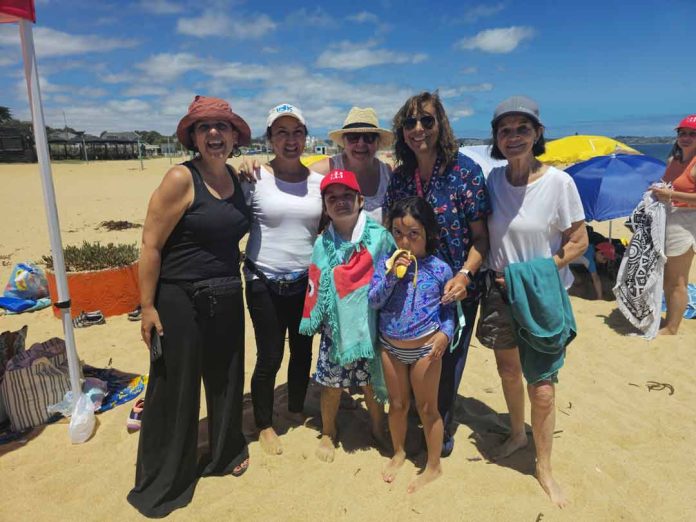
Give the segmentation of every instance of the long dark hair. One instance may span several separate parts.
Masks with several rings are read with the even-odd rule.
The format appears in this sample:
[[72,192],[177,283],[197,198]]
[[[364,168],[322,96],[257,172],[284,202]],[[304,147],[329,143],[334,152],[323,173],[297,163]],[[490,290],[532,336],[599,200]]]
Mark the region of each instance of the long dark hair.
[[436,252],[439,246],[439,242],[440,226],[438,225],[436,216],[430,204],[425,199],[416,196],[399,199],[392,207],[389,212],[387,220],[387,229],[391,231],[392,225],[395,219],[402,218],[410,216],[424,226],[426,234],[426,253],[431,254]]
[[678,161],[681,162],[683,161],[683,152],[677,141],[675,141],[671,150],[668,157]]
[[414,153],[405,142],[403,132],[405,120],[411,116],[415,116],[423,110],[424,105],[432,103],[439,128],[437,144],[438,155],[442,158],[445,163],[446,168],[457,159],[458,146],[445,111],[437,91],[433,93],[425,91],[409,98],[394,116],[393,123],[393,131],[395,135],[395,154],[397,166],[401,166],[405,173],[412,174],[417,167],[417,160]]

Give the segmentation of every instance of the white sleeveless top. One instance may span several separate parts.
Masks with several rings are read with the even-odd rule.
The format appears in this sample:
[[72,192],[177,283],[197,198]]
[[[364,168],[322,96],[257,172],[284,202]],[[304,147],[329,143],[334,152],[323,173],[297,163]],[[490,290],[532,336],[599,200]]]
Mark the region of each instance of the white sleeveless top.
[[[372,196],[365,196],[365,200],[364,209],[369,216],[378,223],[382,224],[382,208],[384,201],[391,174],[388,165],[378,160],[379,166],[379,174],[380,178],[377,192]],[[341,153],[330,157],[335,169],[345,169]]]
[[[252,218],[246,251],[246,256],[266,275],[271,278],[279,278],[292,273],[306,271],[309,265],[315,239],[322,211],[322,201],[320,191],[320,184],[323,178],[321,174],[310,170],[307,179],[301,182],[287,182],[277,178],[261,165],[259,177],[256,183],[242,182],[242,187],[252,214]],[[257,278],[245,270],[248,280]]]

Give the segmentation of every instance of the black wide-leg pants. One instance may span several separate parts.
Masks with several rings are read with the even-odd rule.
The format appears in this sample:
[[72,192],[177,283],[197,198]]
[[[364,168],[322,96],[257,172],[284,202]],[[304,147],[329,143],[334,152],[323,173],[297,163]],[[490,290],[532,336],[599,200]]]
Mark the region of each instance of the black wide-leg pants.
[[297,294],[285,296],[278,295],[271,291],[263,280],[257,279],[247,283],[246,294],[247,304],[254,329],[257,348],[257,359],[251,382],[251,393],[256,426],[261,430],[272,426],[275,380],[283,359],[286,333],[289,339],[290,356],[287,376],[288,396],[288,410],[295,413],[302,412],[309,381],[312,352],[312,337],[300,334],[299,329],[304,303],[304,292]]
[[[247,444],[242,433],[242,409],[244,377],[244,317],[241,284],[193,290],[178,284],[160,283],[156,303],[164,333],[162,340],[163,356],[151,364],[139,440],[135,486],[128,495],[128,501],[146,517],[162,517],[190,502],[199,476],[222,475],[230,472],[248,456]],[[207,406],[210,454],[198,462],[197,453],[201,377],[204,382]]]

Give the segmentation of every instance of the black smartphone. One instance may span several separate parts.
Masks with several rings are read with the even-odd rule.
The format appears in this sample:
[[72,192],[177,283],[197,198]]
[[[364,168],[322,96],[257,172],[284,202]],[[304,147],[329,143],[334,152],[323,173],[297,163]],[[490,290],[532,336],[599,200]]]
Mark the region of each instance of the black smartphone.
[[150,354],[151,362],[157,361],[162,355],[162,348],[161,339],[155,327],[151,328],[150,349]]

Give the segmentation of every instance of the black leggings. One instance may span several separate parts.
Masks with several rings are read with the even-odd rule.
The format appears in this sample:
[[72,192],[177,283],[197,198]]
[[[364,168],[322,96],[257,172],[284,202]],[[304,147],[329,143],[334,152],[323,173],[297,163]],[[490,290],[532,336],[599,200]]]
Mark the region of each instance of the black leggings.
[[[228,474],[248,456],[246,441],[242,433],[242,411],[244,368],[244,318],[241,286],[237,280],[236,288],[213,288],[195,293],[177,284],[160,283],[156,303],[164,334],[162,341],[163,356],[151,364],[139,440],[135,486],[128,495],[128,501],[146,517],[162,517],[190,502],[199,476]],[[210,453],[198,462],[197,457],[201,376],[205,387]]]
[[257,279],[247,283],[246,294],[247,304],[254,328],[257,348],[257,359],[251,382],[252,401],[256,425],[261,430],[272,426],[275,379],[283,358],[286,331],[289,337],[290,356],[287,379],[288,383],[288,411],[300,413],[303,409],[311,365],[312,337],[299,334],[299,328],[304,302],[304,292],[288,296],[280,296],[270,291],[266,283]]

